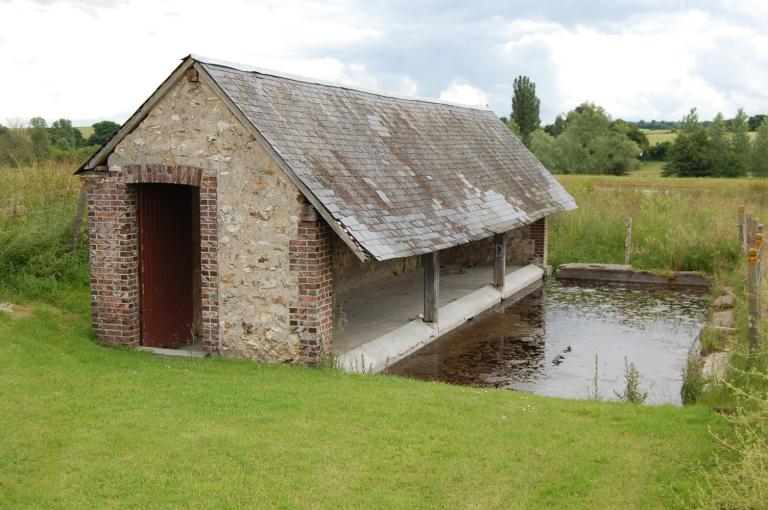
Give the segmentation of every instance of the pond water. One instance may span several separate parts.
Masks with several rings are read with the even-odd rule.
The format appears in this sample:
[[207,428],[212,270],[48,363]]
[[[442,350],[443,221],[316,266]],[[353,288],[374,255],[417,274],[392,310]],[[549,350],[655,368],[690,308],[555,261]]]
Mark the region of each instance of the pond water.
[[640,390],[648,393],[647,404],[681,403],[682,370],[686,363],[688,352],[704,321],[707,309],[707,295],[702,291],[643,287],[606,283],[568,283],[550,278],[546,284],[516,302],[504,303],[440,338],[389,368],[387,373],[422,379],[485,387],[499,387],[545,395],[581,399],[595,394],[595,376],[597,372],[597,391],[602,399],[615,400],[624,387],[625,359],[634,364],[640,373]]

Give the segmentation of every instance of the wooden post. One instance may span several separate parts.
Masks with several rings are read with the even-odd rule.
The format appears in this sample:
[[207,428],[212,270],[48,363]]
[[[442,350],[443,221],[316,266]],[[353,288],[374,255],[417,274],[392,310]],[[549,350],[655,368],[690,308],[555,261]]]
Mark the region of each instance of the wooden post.
[[744,251],[746,247],[746,241],[745,218],[745,206],[741,204],[738,208],[738,223],[739,237],[739,241],[742,251]]
[[750,351],[754,351],[757,347],[758,339],[759,311],[759,289],[757,275],[757,262],[758,250],[755,248],[750,248],[748,252],[748,317],[748,334]]
[[69,251],[73,252],[76,250],[79,243],[83,217],[86,203],[86,193],[85,189],[81,187],[78,200],[74,219],[72,232],[70,242]]
[[755,236],[755,247],[757,251],[757,260],[756,264],[757,270],[758,293],[760,289],[760,284],[762,277],[763,242],[763,237],[764,235],[760,228],[761,225],[758,225],[758,230]]
[[627,228],[625,242],[625,251],[624,264],[628,266],[631,262],[632,230],[632,219],[633,218],[629,217],[627,223]]
[[424,267],[424,322],[438,323],[439,294],[439,256],[437,251],[423,255]]
[[746,251],[753,245],[754,241],[753,219],[751,213],[746,213]]
[[496,234],[494,238],[494,245],[495,249],[494,258],[493,286],[499,288],[503,288],[506,274],[506,267],[507,237],[505,233],[500,234]]

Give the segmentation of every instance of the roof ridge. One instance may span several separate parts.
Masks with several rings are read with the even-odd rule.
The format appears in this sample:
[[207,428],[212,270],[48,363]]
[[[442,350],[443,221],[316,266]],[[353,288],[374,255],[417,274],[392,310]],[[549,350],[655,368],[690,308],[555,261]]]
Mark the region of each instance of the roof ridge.
[[390,93],[383,91],[358,87],[352,85],[293,74],[275,70],[234,62],[207,57],[195,54],[191,54],[189,57],[204,64],[215,65],[245,72],[254,73],[282,78],[300,82],[354,91],[389,98],[401,100],[423,102],[476,110],[492,112],[492,110],[486,105],[472,105],[464,104],[433,98]]

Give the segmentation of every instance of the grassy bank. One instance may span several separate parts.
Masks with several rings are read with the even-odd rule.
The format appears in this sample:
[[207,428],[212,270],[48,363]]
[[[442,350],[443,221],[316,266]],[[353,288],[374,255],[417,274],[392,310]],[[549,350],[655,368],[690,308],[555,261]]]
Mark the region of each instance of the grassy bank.
[[[552,399],[501,390],[482,390],[378,376],[363,376],[297,367],[256,365],[248,361],[161,359],[142,353],[103,347],[95,342],[89,323],[86,249],[70,254],[67,248],[78,185],[67,165],[0,171],[0,287],[0,300],[16,303],[13,314],[0,313],[0,507],[272,507],[687,508],[699,505],[700,473],[712,473],[713,484],[703,490],[716,492],[729,473],[738,471],[743,455],[719,452],[731,471],[718,471],[714,463],[717,446],[711,432],[733,439],[727,422],[704,405],[680,408]],[[715,269],[736,279],[735,217],[737,205],[745,202],[754,213],[764,213],[768,188],[762,182],[565,176],[560,179],[579,201],[580,210],[552,219],[551,262],[579,261],[619,262],[623,259],[625,220],[630,214],[635,224],[635,265],[658,269]],[[733,405],[734,395],[726,390],[705,399],[708,405]]]
[[49,163],[41,166],[17,168],[0,168],[0,296],[10,296],[16,299],[53,299],[73,287],[84,287],[87,283],[87,252],[84,236],[77,251],[70,253],[69,246],[77,198],[80,187],[78,179],[73,175],[74,164]]
[[710,465],[714,446],[708,429],[722,431],[723,421],[705,408],[641,407],[623,404],[553,399],[499,390],[481,390],[381,376],[363,376],[297,367],[257,365],[247,361],[162,359],[143,353],[102,347],[93,341],[87,317],[87,293],[79,293],[67,312],[46,304],[20,310],[14,317],[0,314],[0,508],[206,507],[445,508],[689,508],[697,499],[692,469]]
[[743,204],[758,217],[768,218],[768,182],[754,179],[697,179],[630,177],[586,176],[557,176],[579,204],[579,209],[572,213],[556,216],[552,219],[550,241],[550,261],[553,266],[569,262],[623,263],[627,218],[633,219],[633,251],[632,264],[638,268],[666,270],[696,270],[711,273],[730,270],[739,258],[736,240],[738,205]]

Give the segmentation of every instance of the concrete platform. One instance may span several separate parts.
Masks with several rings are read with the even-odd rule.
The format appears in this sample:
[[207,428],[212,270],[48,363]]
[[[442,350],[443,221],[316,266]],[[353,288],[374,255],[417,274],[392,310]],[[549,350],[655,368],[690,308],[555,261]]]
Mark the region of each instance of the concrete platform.
[[397,276],[386,281],[362,287],[338,296],[342,312],[342,319],[338,318],[334,329],[335,337],[334,343],[341,352],[338,358],[340,365],[347,370],[378,372],[488,309],[541,281],[544,274],[542,269],[534,265],[508,268],[503,289],[498,289],[489,284],[492,280],[492,267],[474,267],[463,273],[441,274],[439,320],[437,324],[424,323],[420,316],[423,309],[422,272],[416,272]]
[[684,271],[665,273],[657,273],[649,271],[632,269],[630,265],[611,264],[571,263],[560,265],[556,272],[556,278],[569,279],[618,282],[622,283],[700,287],[708,288],[710,283],[707,277],[702,273],[691,271]]

